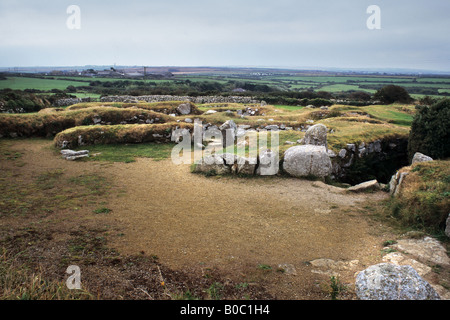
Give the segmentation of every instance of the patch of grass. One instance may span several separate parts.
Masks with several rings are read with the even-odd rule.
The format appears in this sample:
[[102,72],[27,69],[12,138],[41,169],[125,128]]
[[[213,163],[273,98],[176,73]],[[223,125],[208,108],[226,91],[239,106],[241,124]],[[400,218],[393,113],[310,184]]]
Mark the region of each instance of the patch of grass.
[[134,162],[136,158],[150,158],[157,161],[170,158],[174,144],[172,143],[163,144],[153,143],[143,143],[139,144],[121,144],[99,145],[90,146],[89,149],[91,155],[98,154],[98,155],[83,159],[86,161],[96,161],[119,162],[123,162],[127,163]]
[[87,195],[100,195],[104,194],[109,187],[106,183],[106,178],[103,177],[97,174],[84,174],[86,175],[81,175],[77,177],[73,177],[69,179],[69,182],[79,186],[82,186],[86,188],[88,192]]
[[8,253],[5,249],[0,249],[0,300],[57,300],[94,299],[93,295],[83,289],[81,290],[69,290],[64,282],[49,280],[45,278],[42,271],[34,271],[24,264],[18,261],[16,257]]
[[383,244],[384,247],[392,245],[397,243],[397,241],[395,240],[386,240],[388,241],[384,241]]
[[214,282],[207,290],[206,288],[206,292],[209,298],[213,300],[220,300],[222,296],[222,292],[224,288],[223,284],[222,284],[219,282]]
[[402,169],[404,171],[409,171],[403,182],[398,196],[392,198],[387,203],[387,207],[391,216],[404,226],[438,235],[442,234],[445,227],[445,221],[450,210],[450,196],[448,191],[450,190],[450,160],[434,160],[434,161],[418,163],[413,166]]
[[107,214],[111,212],[112,210],[108,208],[104,207],[100,208],[93,210],[94,213],[99,214]]
[[268,270],[272,270],[272,267],[270,265],[264,264],[259,264],[258,267],[258,269],[268,271]]
[[172,294],[171,297],[174,300],[200,300],[200,298],[198,297],[189,290],[186,290],[188,291],[178,294]]
[[331,276],[330,279],[330,296],[332,300],[338,300],[338,296],[344,291],[346,290],[346,286],[343,285],[340,281],[339,277],[335,276]]
[[44,190],[53,189],[60,178],[64,173],[64,169],[53,169],[55,170],[50,170],[46,172],[39,175],[36,180],[36,184],[39,189]]

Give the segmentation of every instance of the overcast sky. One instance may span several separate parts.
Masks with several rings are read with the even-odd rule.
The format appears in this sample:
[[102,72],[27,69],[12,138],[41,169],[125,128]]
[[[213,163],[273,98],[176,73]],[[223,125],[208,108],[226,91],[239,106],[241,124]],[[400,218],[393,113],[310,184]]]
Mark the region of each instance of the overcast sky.
[[[0,0],[0,67],[29,66],[138,65],[157,66],[254,66],[277,67],[404,68],[450,71],[450,0],[317,0],[313,1],[295,0],[145,0],[110,1],[60,0]],[[365,24],[370,15],[366,11],[369,5],[378,5],[381,10],[381,29],[369,30]],[[69,29],[65,23],[70,16],[66,11],[71,4],[80,7],[80,29]]]

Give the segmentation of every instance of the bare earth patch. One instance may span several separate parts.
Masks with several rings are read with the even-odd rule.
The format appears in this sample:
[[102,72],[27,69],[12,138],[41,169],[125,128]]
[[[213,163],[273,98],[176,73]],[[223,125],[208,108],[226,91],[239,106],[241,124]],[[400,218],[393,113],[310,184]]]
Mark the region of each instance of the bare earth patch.
[[[346,295],[339,298],[355,299],[353,290],[354,274],[372,264],[381,262],[383,242],[393,237],[389,228],[369,218],[370,203],[375,204],[386,197],[386,193],[348,194],[341,189],[320,182],[281,177],[252,178],[210,177],[191,173],[188,165],[175,165],[169,160],[158,161],[142,158],[133,163],[113,163],[82,161],[70,162],[59,157],[51,148],[52,142],[48,140],[11,140],[11,149],[21,152],[20,166],[2,161],[2,168],[11,171],[10,184],[17,179],[36,179],[43,173],[58,169],[62,171],[67,180],[55,182],[58,191],[69,181],[80,182],[74,178],[88,175],[106,177],[105,193],[96,198],[96,194],[86,196],[87,201],[70,202],[63,208],[56,208],[49,214],[33,218],[29,216],[2,217],[2,236],[23,226],[37,223],[52,234],[42,244],[49,248],[55,244],[80,238],[80,232],[88,230],[108,230],[99,232],[107,247],[117,253],[110,253],[108,268],[119,279],[131,272],[115,268],[129,258],[138,256],[156,259],[158,263],[146,277],[152,278],[156,286],[160,284],[159,271],[163,270],[163,278],[173,279],[174,283],[189,282],[192,289],[196,280],[205,279],[205,273],[217,274],[216,280],[236,286],[257,286],[246,298],[309,299],[328,299],[330,273],[318,271],[312,260],[329,259],[348,267],[339,269],[339,280],[347,286]],[[73,255],[66,255],[53,274],[60,272],[63,281],[66,264],[78,264]],[[148,293],[149,289],[137,290],[135,285],[134,290],[143,292],[131,298],[163,298],[164,294]],[[93,266],[86,266],[83,274],[90,280],[87,269],[95,273]],[[91,277],[90,287],[103,285]],[[123,297],[119,294],[108,297],[117,299]],[[105,267],[105,263],[97,263],[97,268]],[[261,295],[254,292],[261,289]],[[76,253],[83,256],[85,251]],[[65,192],[72,193],[69,187]]]

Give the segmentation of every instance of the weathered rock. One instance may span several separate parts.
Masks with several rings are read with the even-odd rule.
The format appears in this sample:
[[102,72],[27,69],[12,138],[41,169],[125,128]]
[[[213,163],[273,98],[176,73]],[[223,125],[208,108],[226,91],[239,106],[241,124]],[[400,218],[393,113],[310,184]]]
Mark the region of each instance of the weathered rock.
[[450,213],[446,221],[446,227],[445,232],[446,236],[450,238]]
[[311,273],[328,275],[329,276],[338,276],[342,273],[348,271],[352,271],[353,269],[353,273],[355,269],[359,264],[359,260],[341,261],[336,261],[331,259],[324,258],[320,258],[308,262],[312,265]]
[[306,145],[324,146],[327,150],[327,128],[325,125],[321,124],[317,124],[312,126],[307,130],[303,139],[303,143]]
[[399,251],[405,252],[416,257],[419,260],[436,264],[450,266],[450,259],[447,254],[446,250],[439,241],[430,237],[426,237],[422,239],[404,239],[398,240],[396,244],[394,244],[391,246]]
[[430,157],[421,153],[417,152],[416,152],[413,157],[412,161],[412,165],[413,164],[420,162],[425,162],[432,161],[434,160]]
[[387,254],[382,258],[383,262],[386,262],[391,263],[397,265],[409,265],[413,267],[418,273],[422,277],[430,273],[432,270],[430,267],[413,259],[407,257],[406,255],[399,252],[392,252]]
[[180,104],[176,109],[178,113],[182,115],[186,115],[191,113],[191,107],[190,103],[182,103],[184,104]]
[[267,130],[278,130],[279,128],[279,126],[277,125],[268,125],[264,128]]
[[230,119],[231,120],[228,120],[219,127],[219,129],[222,133],[223,143],[223,147],[225,148],[231,145],[234,145],[235,137],[236,139],[236,134],[237,126],[234,121]]
[[213,114],[218,112],[215,110],[209,110],[207,111],[203,114],[208,115]]
[[231,169],[233,173],[240,174],[253,175],[255,172],[256,167],[257,163],[257,159],[255,158],[251,158],[236,156],[235,161]]
[[87,150],[76,151],[65,149],[67,150],[61,150],[62,157],[66,159],[67,160],[73,161],[80,158],[89,157],[89,151]]
[[277,152],[273,152],[269,149],[264,149],[266,150],[260,150],[260,152],[258,156],[259,158],[259,164],[256,170],[256,174],[265,176],[266,175],[274,175],[278,173],[279,169],[279,156]]
[[196,172],[207,173],[220,174],[218,175],[224,174],[231,173],[231,167],[226,165],[222,155],[218,155],[214,154],[214,155],[207,156],[203,158],[201,162],[197,163],[194,170]]
[[376,179],[374,180],[372,180],[361,183],[351,187],[347,189],[346,190],[350,192],[362,192],[379,190],[381,189],[380,185]]
[[307,177],[305,176],[325,177],[331,174],[332,170],[332,163],[325,147],[324,146],[308,145],[303,145],[301,146],[295,146],[288,149],[285,153],[284,157],[283,168],[286,172],[295,177]]
[[280,264],[278,265],[278,269],[282,271],[284,274],[289,275],[296,276],[297,274],[297,272],[295,268],[292,264],[288,264],[286,263],[284,264]]
[[356,151],[356,145],[354,144],[347,144],[347,150],[354,152]]
[[440,300],[439,296],[429,283],[422,279],[418,273],[409,265],[399,266],[389,263],[380,263],[382,264],[373,265],[362,271],[357,275],[355,284],[357,297],[362,300]]
[[401,185],[404,179],[409,173],[407,172],[398,172],[392,176],[390,181],[389,184],[389,191],[391,195],[396,196],[397,196],[401,189]]

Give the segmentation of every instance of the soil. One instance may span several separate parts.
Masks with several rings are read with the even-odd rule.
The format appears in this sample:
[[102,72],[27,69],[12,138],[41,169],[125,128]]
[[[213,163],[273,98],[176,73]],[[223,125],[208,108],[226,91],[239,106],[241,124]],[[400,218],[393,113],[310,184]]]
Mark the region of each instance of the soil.
[[[39,235],[33,240],[36,244],[30,254],[37,266],[46,265],[46,275],[63,278],[65,269],[70,264],[81,264],[84,284],[100,298],[160,299],[175,298],[170,293],[184,294],[188,291],[204,298],[242,298],[298,300],[329,299],[330,275],[314,272],[311,260],[328,259],[345,262],[358,260],[354,267],[341,270],[338,280],[347,287],[340,299],[355,299],[353,287],[355,273],[373,264],[381,262],[383,242],[396,237],[391,229],[373,218],[377,205],[388,196],[385,192],[350,194],[339,188],[322,182],[283,177],[212,177],[191,173],[189,165],[174,165],[170,159],[161,161],[141,158],[132,163],[113,163],[90,161],[68,161],[61,158],[52,148],[52,141],[39,139],[11,141],[11,149],[22,153],[20,165],[5,161],[1,161],[2,169],[10,172],[10,182],[19,185],[51,170],[60,169],[64,171],[64,179],[57,182],[56,188],[64,191],[67,178],[89,174],[104,177],[104,193],[97,198],[87,198],[76,205],[55,210],[50,214],[35,216],[2,216],[2,244],[12,250],[26,245],[4,240],[29,235],[30,226]],[[91,249],[75,253],[67,248],[81,239],[85,249],[91,244]],[[212,294],[211,287],[221,283],[221,296]],[[100,206],[108,208],[109,212],[97,214],[92,211]],[[294,274],[280,268],[283,263],[294,267]],[[100,234],[101,244],[88,240],[98,239]],[[246,287],[246,292],[240,292],[237,287]]]

